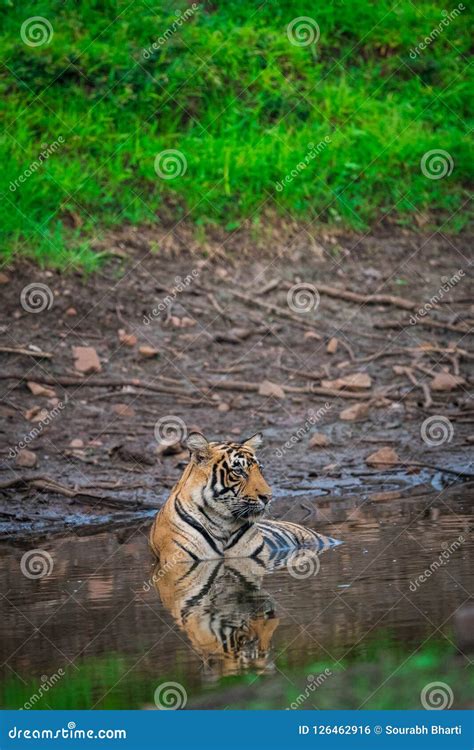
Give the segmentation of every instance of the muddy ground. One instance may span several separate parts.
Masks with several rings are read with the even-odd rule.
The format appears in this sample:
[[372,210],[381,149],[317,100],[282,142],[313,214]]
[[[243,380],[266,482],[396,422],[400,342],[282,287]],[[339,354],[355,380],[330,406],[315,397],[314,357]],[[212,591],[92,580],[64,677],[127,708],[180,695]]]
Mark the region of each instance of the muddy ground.
[[79,533],[135,523],[152,515],[182,471],[188,456],[182,444],[188,430],[199,429],[212,439],[242,439],[262,429],[266,437],[262,455],[266,475],[274,490],[273,515],[323,525],[327,498],[346,497],[359,502],[389,502],[420,485],[420,493],[473,478],[474,411],[470,397],[474,351],[472,347],[473,311],[469,237],[447,237],[442,234],[314,235],[295,227],[253,242],[251,232],[197,242],[191,230],[174,231],[126,228],[103,241],[98,249],[110,253],[100,273],[91,276],[42,270],[24,262],[2,270],[1,280],[0,357],[1,413],[0,537],[21,541],[70,530]]

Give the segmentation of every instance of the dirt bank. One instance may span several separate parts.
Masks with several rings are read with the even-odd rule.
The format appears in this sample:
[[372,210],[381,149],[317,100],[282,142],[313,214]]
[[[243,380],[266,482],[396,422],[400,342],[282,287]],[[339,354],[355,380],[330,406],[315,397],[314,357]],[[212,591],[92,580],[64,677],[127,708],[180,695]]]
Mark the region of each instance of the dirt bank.
[[473,410],[469,397],[474,353],[469,349],[474,315],[470,298],[469,239],[441,235],[311,236],[306,229],[294,229],[278,241],[274,233],[252,256],[250,235],[210,238],[199,248],[187,233],[129,229],[109,237],[101,246],[113,252],[98,275],[61,274],[24,264],[4,270],[1,280],[0,358],[1,412],[0,537],[20,538],[131,523],[151,515],[179,475],[187,456],[180,443],[190,428],[198,428],[212,438],[244,438],[262,428],[267,438],[262,452],[267,476],[275,491],[274,515],[299,512],[325,522],[318,509],[323,497],[344,495],[389,500],[415,484],[441,487],[472,475]]

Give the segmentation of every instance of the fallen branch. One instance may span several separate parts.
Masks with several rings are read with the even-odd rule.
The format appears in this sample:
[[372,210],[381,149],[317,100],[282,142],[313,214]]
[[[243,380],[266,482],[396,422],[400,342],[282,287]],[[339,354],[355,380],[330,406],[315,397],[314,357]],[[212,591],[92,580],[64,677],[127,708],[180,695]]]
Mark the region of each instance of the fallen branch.
[[40,350],[35,351],[30,349],[10,347],[6,347],[0,346],[0,353],[9,353],[21,355],[28,356],[36,358],[43,358],[52,359],[53,354],[48,352],[44,352]]
[[[415,325],[452,331],[457,333],[468,334],[472,332],[470,328],[457,326],[447,323],[442,323],[429,319],[419,319]],[[390,321],[376,322],[374,323],[374,327],[378,329],[399,328],[414,328],[409,321],[388,320]]]
[[320,284],[316,284],[317,291],[321,294],[324,294],[331,297],[362,304],[388,304],[399,307],[406,310],[418,309],[419,305],[412,301],[398,296],[385,294],[378,294],[366,295],[335,287]]
[[[157,385],[143,381],[138,378],[128,378],[123,379],[117,378],[100,378],[90,377],[84,378],[72,376],[50,376],[42,375],[35,376],[35,382],[48,385],[58,385],[66,387],[75,386],[81,387],[102,388],[116,387],[118,388],[130,386],[160,393],[166,393],[175,395],[186,396],[190,396],[190,392],[179,388],[162,385]],[[12,379],[16,379],[21,382],[32,377],[21,373],[0,373],[0,379],[7,380]]]
[[452,469],[433,464],[421,462],[401,462],[397,465],[404,467],[415,467],[428,468],[436,470],[445,473],[453,474],[460,477],[470,478],[474,478],[474,473],[465,472],[457,469]]
[[277,305],[261,301],[256,298],[235,290],[227,289],[227,292],[241,300],[249,304],[252,304],[282,317],[289,319],[298,324],[302,327],[313,332],[318,340],[322,340],[322,336],[316,332],[313,325],[304,321],[297,315]]
[[[320,395],[331,397],[339,397],[343,398],[368,400],[375,397],[372,392],[358,393],[344,390],[340,390],[314,386],[311,384],[305,387],[285,385],[280,385],[286,393],[300,393]],[[257,383],[245,381],[239,381],[225,380],[219,381],[209,381],[203,382],[201,379],[191,378],[192,381],[196,380],[201,383],[202,387],[206,386],[211,389],[227,390],[231,391],[236,390],[247,392],[258,392],[260,385]]]
[[[7,489],[13,487],[32,487],[39,490],[59,494],[71,498],[81,497],[86,498],[91,498],[112,506],[122,507],[125,505],[139,505],[146,507],[155,508],[157,504],[138,499],[134,499],[130,501],[106,495],[96,491],[94,485],[90,484],[70,487],[60,483],[50,477],[43,475],[34,475],[29,477],[18,477],[0,483],[0,490]],[[112,482],[100,482],[103,489],[107,488],[124,491],[141,487],[147,487],[144,483],[128,485]]]

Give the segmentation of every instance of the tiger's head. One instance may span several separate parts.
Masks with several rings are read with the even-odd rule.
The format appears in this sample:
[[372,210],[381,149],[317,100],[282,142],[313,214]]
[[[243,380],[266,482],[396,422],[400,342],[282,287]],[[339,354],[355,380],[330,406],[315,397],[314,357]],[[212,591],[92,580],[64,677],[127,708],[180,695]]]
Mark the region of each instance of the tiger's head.
[[186,443],[191,453],[190,471],[189,478],[194,488],[193,499],[204,504],[206,511],[236,525],[240,523],[255,521],[262,516],[271,498],[271,490],[262,473],[262,466],[256,457],[255,450],[262,444],[262,435],[258,433],[242,443],[220,443],[210,442],[200,433],[194,432],[189,434]]

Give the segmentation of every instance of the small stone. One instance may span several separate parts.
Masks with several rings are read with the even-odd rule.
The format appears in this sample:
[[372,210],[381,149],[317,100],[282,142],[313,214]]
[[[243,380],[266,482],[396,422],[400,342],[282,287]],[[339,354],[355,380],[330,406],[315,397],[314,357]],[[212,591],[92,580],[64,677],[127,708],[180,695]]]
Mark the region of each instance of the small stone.
[[343,421],[351,421],[364,420],[368,413],[369,409],[369,405],[366,403],[357,403],[341,411],[339,415],[339,419]]
[[399,464],[400,460],[398,455],[394,449],[390,447],[383,447],[378,450],[366,458],[367,465],[379,468],[387,468]]
[[2,285],[6,284],[10,282],[10,277],[6,274],[2,272],[0,272],[0,284]]
[[78,438],[74,438],[69,444],[69,446],[74,449],[80,449],[84,447],[84,443],[82,439]]
[[137,344],[137,338],[135,334],[128,333],[123,329],[118,330],[119,341],[126,346],[132,347]]
[[285,398],[285,394],[284,390],[280,385],[267,380],[263,380],[260,385],[258,393],[263,396],[271,396],[282,399]]
[[135,417],[135,410],[127,404],[118,403],[120,404],[116,404],[112,407],[112,411],[118,416],[123,417]]
[[330,440],[325,434],[321,433],[315,433],[310,439],[308,444],[309,448],[314,448],[325,447],[330,444]]
[[464,378],[460,376],[457,376],[447,372],[442,372],[436,374],[432,380],[430,385],[432,390],[437,391],[447,391],[456,389],[466,382]]
[[33,452],[29,450],[25,449],[21,449],[18,454],[15,461],[15,466],[22,468],[32,468],[36,466],[37,462],[37,455]]
[[329,341],[326,347],[326,349],[327,353],[332,354],[336,353],[338,346],[338,339],[334,337],[332,337]]
[[78,316],[77,315],[77,311],[74,307],[70,307],[66,309],[65,314],[70,317]]
[[34,395],[41,396],[45,396],[49,398],[53,398],[57,395],[53,389],[45,387],[44,385],[31,381],[27,381],[27,385],[29,389]]

